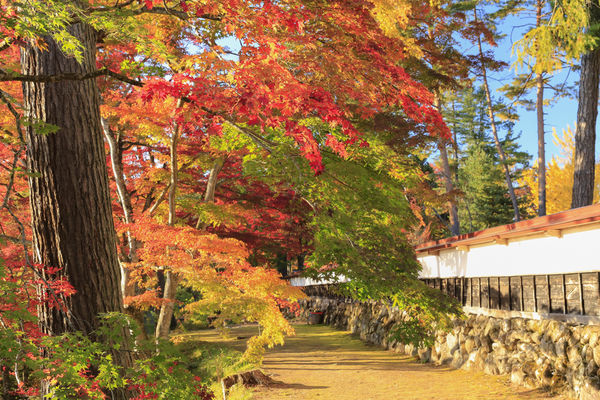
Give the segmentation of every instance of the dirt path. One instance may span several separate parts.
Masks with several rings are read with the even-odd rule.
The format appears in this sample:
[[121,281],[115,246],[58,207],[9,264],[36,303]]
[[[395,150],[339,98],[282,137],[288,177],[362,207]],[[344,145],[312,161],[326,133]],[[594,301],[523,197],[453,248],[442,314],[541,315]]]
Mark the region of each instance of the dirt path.
[[506,377],[496,377],[470,371],[455,370],[415,362],[414,358],[403,356],[372,346],[367,346],[347,332],[338,331],[326,326],[297,325],[297,335],[286,340],[285,346],[270,350],[265,358],[263,371],[282,383],[273,387],[255,389],[255,400],[276,400],[281,399],[304,400],[422,400],[431,399],[442,400],[543,399],[564,400],[560,397],[554,397],[541,391],[509,385]]

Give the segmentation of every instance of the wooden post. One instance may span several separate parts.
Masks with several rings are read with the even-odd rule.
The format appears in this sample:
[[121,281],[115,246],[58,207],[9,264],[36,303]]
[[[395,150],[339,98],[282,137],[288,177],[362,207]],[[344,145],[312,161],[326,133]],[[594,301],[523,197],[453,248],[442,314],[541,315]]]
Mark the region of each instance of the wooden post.
[[511,278],[509,275],[508,280],[508,288],[509,306],[509,311],[512,311],[512,297],[511,282]]
[[457,288],[457,279],[455,276],[454,281],[454,289],[453,287],[454,296],[457,300],[458,299]]
[[585,315],[585,308],[584,301],[583,290],[582,273],[579,273],[578,276],[579,289],[580,309],[580,313],[581,315]]
[[[473,305],[473,278],[469,278],[469,281],[470,303],[471,308]],[[599,290],[600,292],[600,289]]]
[[502,297],[501,288],[500,277],[497,277],[498,289],[498,309],[500,310],[502,309],[501,305]]
[[596,302],[597,306],[599,306],[600,308],[600,272],[598,272],[597,275],[598,290],[597,293],[598,296]]
[[562,283],[563,301],[563,306],[564,314],[567,314],[567,302],[566,289],[565,274],[562,274]]
[[523,280],[523,276],[520,276],[520,311],[524,311],[524,293]]
[[491,292],[490,277],[487,278],[487,283],[488,289],[487,287],[488,293],[488,309],[492,308],[491,307]]
[[481,281],[481,277],[479,277],[478,280],[478,284],[479,300],[479,304],[478,302],[479,307],[482,307],[482,292]]
[[532,276],[533,290],[534,309],[534,312],[538,312],[537,293],[537,280],[535,275]]
[[464,287],[465,279],[466,278],[462,277],[460,279],[461,288],[460,286],[460,301],[461,305],[466,305],[466,300],[464,297]]
[[549,275],[546,275],[546,279],[548,294],[547,292],[548,302],[548,313],[551,313],[552,310],[551,305],[551,288]]

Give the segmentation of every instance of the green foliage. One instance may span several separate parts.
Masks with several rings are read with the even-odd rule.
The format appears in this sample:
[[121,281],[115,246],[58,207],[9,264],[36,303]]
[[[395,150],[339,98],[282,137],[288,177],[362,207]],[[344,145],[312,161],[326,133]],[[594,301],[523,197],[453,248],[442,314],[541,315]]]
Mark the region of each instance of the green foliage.
[[[82,59],[84,50],[80,42],[70,33],[68,28],[74,16],[78,14],[80,10],[76,6],[74,2],[33,0],[24,2],[13,2],[14,11],[18,10],[18,18],[10,18],[3,22],[8,24],[7,28],[14,30],[15,34],[20,38],[28,40],[37,41],[39,37],[51,36],[59,45],[66,54],[74,57],[78,60]],[[43,48],[45,43],[38,44]]]
[[[126,315],[114,313],[102,316],[102,325],[95,333],[96,341],[80,332],[68,333],[58,336],[43,336],[39,338],[25,336],[23,332],[17,329],[0,329],[0,364],[14,366],[15,379],[19,385],[21,395],[34,395],[42,382],[50,388],[46,398],[61,400],[80,398],[103,399],[107,396],[128,392],[138,396],[152,396],[157,399],[166,399],[187,400],[192,398],[207,399],[212,398],[201,382],[210,380],[210,376],[201,378],[192,374],[188,359],[171,343],[164,341],[134,342],[132,338],[138,333],[138,328]],[[124,369],[114,363],[113,356],[118,352],[131,352],[133,361],[132,366]],[[17,385],[14,385],[13,391],[18,399]],[[8,382],[4,381],[5,390]]]
[[[445,105],[442,111],[454,136],[453,147],[449,154],[454,181],[461,194],[458,198],[458,209],[462,232],[470,232],[512,222],[514,214],[506,186],[504,174],[491,134],[489,119],[485,107],[484,92],[480,89],[467,88],[444,96]],[[501,141],[511,173],[511,179],[515,182],[521,177],[522,171],[528,167],[531,155],[521,150],[517,142],[518,138],[512,131],[513,124],[510,119],[496,124],[507,133]],[[524,219],[528,215],[526,211],[527,199],[516,187],[519,206]],[[495,103],[495,110],[509,117],[512,113],[503,103]]]
[[[308,268],[306,272],[311,277],[337,280],[344,276],[350,281],[341,285],[341,292],[361,300],[391,300],[406,312],[407,329],[419,320],[422,335],[410,335],[405,338],[419,344],[430,339],[434,324],[442,326],[439,322],[461,313],[460,308],[453,300],[430,290],[417,279],[420,267],[408,236],[419,222],[410,199],[413,191],[424,190],[422,168],[419,160],[423,147],[415,141],[412,148],[403,146],[393,147],[389,144],[411,139],[400,135],[392,118],[379,124],[390,126],[390,130],[377,130],[367,121],[362,121],[369,147],[352,147],[345,158],[322,150],[325,172],[314,177],[306,161],[300,157],[292,142],[283,137],[277,137],[277,146],[271,149],[268,157],[247,157],[244,165],[246,174],[277,182],[282,179],[291,183],[298,194],[311,206],[313,213],[311,224],[314,231],[314,251],[307,259]],[[307,119],[306,124],[323,139],[329,133],[338,134],[329,127]]]
[[472,231],[504,224],[512,221],[513,215],[511,202],[507,195],[507,190],[503,182],[504,176],[501,167],[483,145],[474,145],[469,148],[469,154],[465,159],[459,172],[459,180],[461,188],[465,192],[463,202],[464,206],[459,208],[459,214],[462,221],[468,222],[467,228]]
[[598,7],[597,2],[586,0],[560,0],[548,3],[552,6],[550,17],[540,26],[532,29],[513,45],[513,53],[517,55],[516,67],[521,68],[524,63],[531,65],[535,73],[551,72],[561,68],[563,64],[561,57],[568,63],[575,63],[580,55],[585,53],[597,44],[597,26],[590,26],[590,7]]

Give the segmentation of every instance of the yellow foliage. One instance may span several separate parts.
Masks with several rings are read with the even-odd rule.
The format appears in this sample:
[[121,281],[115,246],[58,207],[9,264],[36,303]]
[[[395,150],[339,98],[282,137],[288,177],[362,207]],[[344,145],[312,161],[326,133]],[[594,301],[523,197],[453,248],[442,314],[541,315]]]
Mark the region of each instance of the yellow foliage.
[[[547,214],[552,214],[570,209],[571,205],[574,169],[573,164],[574,151],[575,147],[574,134],[570,127],[563,129],[562,136],[558,135],[555,129],[553,131],[553,143],[560,148],[560,156],[554,156],[547,165],[546,172]],[[532,199],[532,205],[537,211],[539,203],[537,164],[534,167],[524,172],[523,177],[520,182],[523,186],[529,187]],[[596,163],[594,202],[599,202],[600,182],[600,163]]]
[[415,57],[420,58],[423,54],[415,39],[408,33],[411,23],[411,15],[414,14],[413,4],[409,1],[387,0],[372,0],[373,5],[372,14],[379,26],[386,36],[393,38],[402,40],[407,53]]

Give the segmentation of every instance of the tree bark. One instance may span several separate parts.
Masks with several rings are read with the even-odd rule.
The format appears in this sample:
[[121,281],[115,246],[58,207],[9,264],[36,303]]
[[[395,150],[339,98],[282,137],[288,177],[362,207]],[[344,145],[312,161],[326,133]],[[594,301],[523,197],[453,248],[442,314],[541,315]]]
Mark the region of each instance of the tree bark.
[[218,157],[215,161],[213,166],[210,171],[205,194],[204,201],[205,203],[214,202],[215,191],[216,191],[218,175],[222,169],[226,161],[226,157]]
[[[106,121],[102,120],[102,126],[105,137],[109,146],[110,156],[112,169],[118,196],[122,209],[125,223],[130,224],[134,222],[133,217],[133,209],[131,201],[131,197],[126,187],[123,165],[122,155],[121,138],[119,134],[115,135],[111,130]],[[135,263],[139,261],[137,253],[137,243],[128,229],[126,235],[128,248],[127,261]],[[122,276],[121,283],[121,289],[123,297],[135,295],[135,291],[133,287],[128,284],[129,278],[129,272],[127,268],[121,267],[121,272]]]
[[[442,163],[442,173],[445,186],[446,194],[450,194],[454,191],[454,186],[452,181],[446,146],[445,140],[438,138],[438,150],[439,150]],[[460,235],[460,228],[458,214],[458,208],[454,199],[449,199],[448,204],[450,220],[450,229],[453,236]]]
[[[155,338],[167,338],[169,334],[171,321],[174,309],[176,292],[180,278],[175,271],[168,269],[165,274],[165,283],[163,297],[163,302],[161,306],[156,328],[155,333]],[[177,148],[181,127],[178,123],[174,125],[170,148],[170,179],[168,195],[168,204],[169,210],[168,219],[168,223],[171,227],[175,224],[176,212],[176,197],[178,186],[178,172],[179,167],[178,162]],[[178,100],[176,107],[176,112],[183,104],[183,100]]]
[[[46,83],[23,83],[23,91],[26,116],[30,121],[57,126],[59,131],[49,134],[40,133],[40,124],[28,125],[27,130],[27,164],[31,174],[29,182],[32,217],[34,260],[44,266],[61,268],[58,275],[65,277],[78,292],[65,300],[69,311],[43,304],[39,308],[39,318],[44,332],[58,334],[68,331],[79,330],[89,335],[99,326],[98,314],[123,310],[120,288],[120,274],[101,128],[99,108],[99,94],[95,79],[81,81],[70,81]],[[42,50],[31,44],[23,47],[21,53],[22,73],[29,75],[49,75],[65,73],[88,73],[95,70],[95,33],[91,27],[83,23],[77,23],[68,29],[84,46],[84,55],[81,63],[65,55],[52,39],[46,38],[47,50]],[[120,363],[126,365],[128,356],[124,356]],[[40,295],[48,290],[40,287]]]
[[[214,198],[217,185],[218,181],[218,175],[222,169],[226,161],[226,157],[218,157],[215,161],[209,173],[204,199],[204,203],[210,203],[214,202]],[[196,224],[195,228],[200,230],[203,226],[203,222],[201,218],[199,218]]]
[[546,216],[546,169],[545,146],[544,115],[543,103],[544,89],[544,79],[542,74],[538,74],[536,79],[537,89],[537,98],[536,102],[537,120],[538,144],[538,216]]
[[168,338],[171,320],[173,316],[175,303],[176,292],[180,279],[177,273],[170,270],[167,270],[165,274],[165,282],[163,298],[165,300],[161,306],[159,317],[157,323],[155,335],[156,338]]
[[600,68],[600,48],[596,48],[592,52],[582,55],[578,102],[577,123],[575,135],[574,176],[571,209],[593,204],[595,170],[595,157],[596,123],[598,108],[598,99]]

